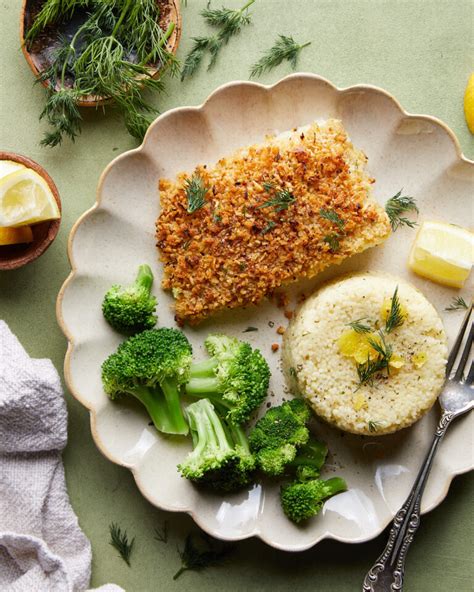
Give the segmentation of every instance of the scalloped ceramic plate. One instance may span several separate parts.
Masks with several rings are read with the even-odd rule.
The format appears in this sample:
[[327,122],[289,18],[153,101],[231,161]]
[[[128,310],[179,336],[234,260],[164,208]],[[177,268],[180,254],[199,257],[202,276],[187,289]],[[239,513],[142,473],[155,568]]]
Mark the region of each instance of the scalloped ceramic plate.
[[[221,539],[241,539],[256,535],[274,547],[291,551],[304,550],[326,537],[353,543],[372,539],[385,528],[405,499],[431,439],[438,416],[437,406],[412,428],[381,438],[347,436],[327,426],[316,425],[317,434],[327,441],[331,452],[324,475],[339,474],[346,479],[350,490],[327,501],[323,512],[304,527],[296,527],[281,514],[277,486],[265,482],[241,493],[223,496],[200,492],[177,474],[176,465],[191,447],[188,440],[162,436],[154,430],[142,408],[134,404],[113,404],[101,389],[100,364],[117,346],[121,338],[109,328],[101,316],[101,298],[112,282],[127,283],[140,263],[148,262],[155,270],[161,326],[174,326],[171,296],[159,289],[162,271],[155,250],[154,225],[159,209],[157,186],[159,177],[172,177],[181,170],[190,170],[199,163],[212,163],[235,149],[262,140],[264,136],[334,117],[341,118],[353,142],[368,154],[370,173],[376,178],[375,195],[382,203],[401,188],[417,198],[420,208],[420,219],[438,219],[465,225],[471,222],[474,163],[465,159],[452,132],[443,123],[431,117],[407,114],[392,96],[380,89],[366,85],[339,89],[318,76],[297,73],[270,87],[248,82],[229,83],[215,91],[202,106],[174,109],[160,116],[150,128],[142,146],[116,158],[104,172],[99,184],[97,204],[78,221],[70,236],[69,254],[73,270],[58,298],[58,319],[70,343],[64,366],[70,392],[90,411],[93,438],[101,451],[110,460],[131,469],[141,492],[151,503],[166,510],[188,512],[204,530]],[[382,246],[355,257],[295,289],[309,291],[328,279],[348,271],[383,270],[404,277],[419,287],[442,314],[451,343],[463,314],[443,312],[455,292],[412,275],[407,268],[407,257],[415,231],[401,228]],[[276,326],[287,323],[280,310],[270,303],[222,315],[186,331],[199,357],[204,336],[210,331],[224,331],[245,338],[262,349],[273,368],[269,400],[277,402],[286,392],[277,355],[270,352],[270,344],[278,340]],[[424,513],[443,501],[453,477],[472,468],[472,416],[460,419],[448,434],[437,456],[423,500]],[[248,325],[259,327],[259,332],[241,333]]]

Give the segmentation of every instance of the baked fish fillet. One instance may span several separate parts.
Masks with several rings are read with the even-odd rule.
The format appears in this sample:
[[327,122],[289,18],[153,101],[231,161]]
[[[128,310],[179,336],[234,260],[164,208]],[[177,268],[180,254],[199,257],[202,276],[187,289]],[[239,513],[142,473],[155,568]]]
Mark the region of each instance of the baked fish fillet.
[[[327,267],[383,242],[391,232],[389,221],[384,209],[371,196],[371,185],[374,181],[366,171],[367,157],[350,143],[341,121],[329,119],[324,125],[314,124],[285,136],[269,137],[262,143],[239,150],[231,156],[222,159],[213,167],[199,166],[192,172],[179,174],[175,180],[161,179],[159,183],[161,210],[157,223],[157,244],[164,267],[163,288],[173,290],[177,321],[195,324],[219,311],[258,303],[278,287],[305,278],[311,278]],[[199,202],[198,184],[204,187],[205,197]],[[192,178],[194,191],[188,190]]]

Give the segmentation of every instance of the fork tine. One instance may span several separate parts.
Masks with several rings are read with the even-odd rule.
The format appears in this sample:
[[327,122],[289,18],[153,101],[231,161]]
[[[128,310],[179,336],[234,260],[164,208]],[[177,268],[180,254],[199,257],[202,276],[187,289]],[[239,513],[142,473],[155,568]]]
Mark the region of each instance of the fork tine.
[[462,353],[460,359],[454,378],[457,382],[462,380],[464,372],[464,368],[468,359],[472,345],[474,337],[474,323],[472,323],[471,326],[468,337],[467,339]]
[[467,378],[466,376],[466,381],[465,381],[467,385],[472,385],[474,382],[474,360],[471,364],[471,366]]
[[472,311],[473,305],[471,304],[463,320],[463,322],[455,342],[449,355],[446,368],[446,376],[449,377],[451,373],[453,366],[459,352],[460,347],[463,341],[464,336],[469,320]]

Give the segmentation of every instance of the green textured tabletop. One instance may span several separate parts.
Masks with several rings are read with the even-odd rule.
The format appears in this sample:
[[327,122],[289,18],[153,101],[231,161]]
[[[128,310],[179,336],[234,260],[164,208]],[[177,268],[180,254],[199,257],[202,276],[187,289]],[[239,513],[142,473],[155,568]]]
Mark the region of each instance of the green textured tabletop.
[[[253,24],[225,48],[212,72],[201,71],[187,83],[169,82],[167,95],[160,99],[159,109],[198,104],[218,85],[234,79],[248,79],[249,67],[278,34],[293,34],[298,41],[313,41],[300,57],[299,70],[320,74],[339,86],[368,83],[387,89],[411,112],[435,115],[448,124],[456,134],[466,156],[474,158],[474,142],[465,125],[462,106],[464,88],[473,65],[474,2],[460,0],[257,0],[252,8]],[[386,534],[367,544],[346,545],[327,540],[305,553],[287,554],[271,549],[256,539],[238,543],[234,554],[224,566],[198,573],[188,572],[175,582],[171,579],[179,564],[176,547],[181,545],[186,533],[195,528],[190,517],[158,511],[141,497],[129,472],[105,460],[93,445],[87,411],[67,393],[69,412],[69,441],[64,457],[67,481],[72,504],[93,547],[93,586],[115,581],[129,592],[188,590],[227,591],[253,590],[277,592],[289,589],[320,592],[360,590],[363,576],[384,545]],[[33,85],[33,77],[21,54],[18,35],[21,0],[0,0],[0,35],[3,43],[0,61],[0,149],[24,153],[43,165],[55,179],[63,200],[64,215],[60,235],[44,257],[22,270],[0,273],[0,318],[4,318],[33,357],[50,357],[61,372],[66,345],[55,318],[55,297],[70,268],[65,251],[68,233],[77,217],[94,203],[96,184],[102,170],[116,155],[134,146],[113,111],[104,118],[100,112],[88,112],[82,135],[74,145],[67,142],[59,149],[43,149],[38,144],[45,126],[37,121],[44,102],[44,89]],[[425,517],[407,561],[406,592],[474,591],[473,550],[472,474],[456,477],[445,502]],[[108,543],[108,526],[115,520],[137,538],[132,567],[128,569]],[[206,31],[198,14],[208,0],[189,0],[183,11],[183,34],[178,56],[183,57],[191,45],[190,37]],[[171,536],[167,546],[154,540],[153,527],[167,519]],[[261,80],[270,83],[289,73],[289,66],[281,66]],[[243,1],[222,0],[228,7],[240,6]]]

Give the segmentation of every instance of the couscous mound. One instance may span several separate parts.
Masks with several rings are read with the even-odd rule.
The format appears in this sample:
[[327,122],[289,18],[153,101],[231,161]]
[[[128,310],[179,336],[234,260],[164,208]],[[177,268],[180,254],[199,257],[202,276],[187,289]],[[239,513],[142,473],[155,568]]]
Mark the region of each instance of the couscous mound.
[[[342,430],[357,434],[370,435],[388,434],[411,425],[422,417],[433,405],[444,383],[447,357],[447,339],[440,316],[419,290],[402,280],[385,274],[368,273],[348,276],[325,286],[304,302],[285,334],[283,352],[284,365],[292,385],[308,402],[318,416]],[[392,300],[398,300],[399,324],[390,328],[387,319],[392,311]],[[374,364],[379,364],[377,371],[370,374]],[[379,352],[379,348],[387,354],[385,359]]]

